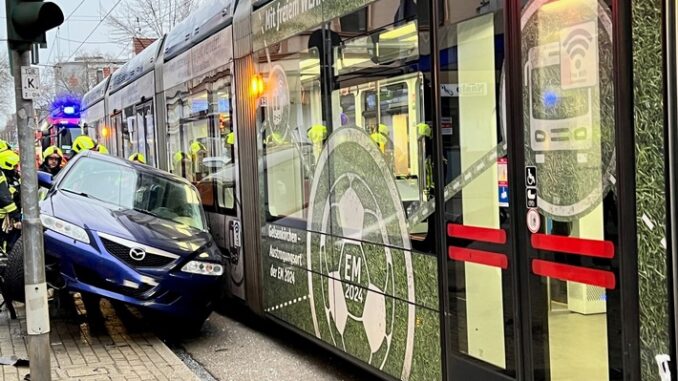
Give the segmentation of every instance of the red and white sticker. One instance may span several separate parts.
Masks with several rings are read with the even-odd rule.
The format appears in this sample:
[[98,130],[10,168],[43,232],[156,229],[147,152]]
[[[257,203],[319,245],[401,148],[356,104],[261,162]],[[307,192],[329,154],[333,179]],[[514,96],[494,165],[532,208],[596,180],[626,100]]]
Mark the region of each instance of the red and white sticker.
[[540,230],[541,224],[541,218],[539,212],[535,209],[529,209],[527,213],[527,226],[530,232],[534,234],[535,233],[536,233]]

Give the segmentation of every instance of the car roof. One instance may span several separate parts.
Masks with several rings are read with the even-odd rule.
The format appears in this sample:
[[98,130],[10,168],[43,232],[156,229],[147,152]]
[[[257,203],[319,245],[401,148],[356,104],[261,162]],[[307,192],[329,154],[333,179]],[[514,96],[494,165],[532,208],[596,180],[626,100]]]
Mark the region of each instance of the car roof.
[[81,157],[93,158],[95,159],[104,161],[131,168],[143,173],[153,174],[153,175],[162,177],[175,182],[181,182],[192,186],[192,183],[182,177],[170,173],[147,165],[134,162],[118,157],[89,150],[87,150],[77,155],[76,158]]

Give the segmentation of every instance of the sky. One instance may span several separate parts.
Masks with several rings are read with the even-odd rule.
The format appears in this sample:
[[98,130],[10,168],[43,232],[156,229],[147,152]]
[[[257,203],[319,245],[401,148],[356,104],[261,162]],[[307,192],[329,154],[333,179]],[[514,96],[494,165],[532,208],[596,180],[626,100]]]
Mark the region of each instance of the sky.
[[[123,59],[128,57],[130,47],[124,47],[118,44],[107,42],[112,31],[105,20],[96,26],[116,2],[108,0],[84,0],[80,6],[81,0],[50,0],[60,6],[66,19],[62,25],[57,29],[52,30],[47,33],[47,39],[48,49],[40,49],[40,64],[52,65],[60,60],[65,60],[71,56],[75,57],[83,53],[99,52]],[[0,35],[2,39],[6,39],[6,15],[5,9],[3,5],[0,9],[1,24]],[[90,33],[92,34],[85,43],[80,46]]]
[[[47,49],[39,49],[40,65],[53,65],[58,62],[70,60],[82,54],[101,53],[123,60],[129,59],[131,43],[126,47],[119,44],[108,42],[111,30],[106,21],[100,22],[107,13],[117,2],[106,0],[50,0],[60,6],[66,21],[59,27],[47,32]],[[6,45],[6,24],[7,20],[5,6],[0,6],[0,44],[5,45],[0,50],[0,54],[7,54]],[[13,110],[0,110],[0,129],[4,128],[9,115],[13,114]]]

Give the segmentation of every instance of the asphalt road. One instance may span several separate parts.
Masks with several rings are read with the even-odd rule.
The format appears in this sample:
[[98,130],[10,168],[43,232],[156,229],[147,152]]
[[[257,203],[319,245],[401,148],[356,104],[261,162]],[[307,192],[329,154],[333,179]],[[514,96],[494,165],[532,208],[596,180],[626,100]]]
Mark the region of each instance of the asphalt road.
[[377,380],[374,376],[303,338],[270,322],[245,312],[229,312],[228,315],[213,313],[205,324],[199,336],[169,343],[171,348],[204,380],[237,381],[327,381],[333,380],[352,381],[364,381]]

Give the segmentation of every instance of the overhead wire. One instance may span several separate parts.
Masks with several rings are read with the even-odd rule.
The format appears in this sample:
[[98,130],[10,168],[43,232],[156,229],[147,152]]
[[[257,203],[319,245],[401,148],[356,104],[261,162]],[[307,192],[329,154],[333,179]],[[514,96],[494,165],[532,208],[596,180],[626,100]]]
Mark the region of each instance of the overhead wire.
[[67,61],[68,61],[76,55],[76,54],[84,45],[94,33],[97,30],[113,11],[122,1],[123,0],[118,0],[108,11],[106,14],[97,24],[90,32],[84,40],[69,56],[66,60]]
[[[78,9],[84,4],[85,0],[81,0],[80,2],[66,18],[64,21],[64,23],[68,22]],[[55,39],[54,44],[50,49],[49,53],[48,54],[48,58],[46,62],[49,63],[53,52],[54,50],[54,45],[56,45],[56,41],[58,37],[60,32],[60,28],[58,28],[55,35]]]

